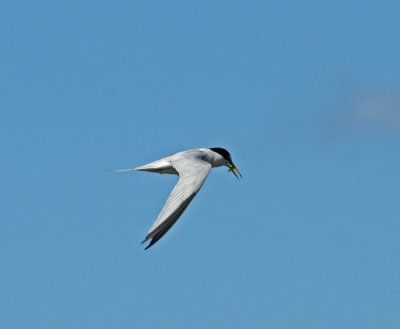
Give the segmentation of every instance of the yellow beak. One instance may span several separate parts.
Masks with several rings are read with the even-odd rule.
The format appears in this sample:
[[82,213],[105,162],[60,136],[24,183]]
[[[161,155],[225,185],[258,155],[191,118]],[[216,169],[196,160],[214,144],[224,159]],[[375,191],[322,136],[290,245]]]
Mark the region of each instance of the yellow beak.
[[233,163],[226,162],[226,164],[229,168],[228,172],[230,171],[235,175],[238,180],[239,178],[236,173],[235,170],[237,171],[237,172],[240,176],[241,178],[242,176],[240,172]]

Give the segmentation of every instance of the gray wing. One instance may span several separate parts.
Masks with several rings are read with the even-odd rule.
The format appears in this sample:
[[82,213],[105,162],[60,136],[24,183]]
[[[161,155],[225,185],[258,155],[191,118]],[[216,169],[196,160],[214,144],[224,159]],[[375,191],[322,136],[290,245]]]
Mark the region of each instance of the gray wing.
[[210,163],[196,158],[183,158],[172,162],[172,165],[179,174],[179,178],[178,182],[172,191],[166,203],[154,224],[149,231],[143,243],[150,239],[152,239],[149,245],[144,249],[147,249],[155,243],[172,227],[182,214],[202,186],[211,169]]

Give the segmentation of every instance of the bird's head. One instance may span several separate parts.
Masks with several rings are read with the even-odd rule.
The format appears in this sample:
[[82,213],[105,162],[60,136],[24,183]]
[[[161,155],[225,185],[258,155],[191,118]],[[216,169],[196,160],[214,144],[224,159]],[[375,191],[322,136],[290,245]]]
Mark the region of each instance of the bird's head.
[[[230,154],[226,149],[217,147],[218,148],[209,148],[213,151],[221,155],[225,161],[225,165],[229,168],[228,172],[230,171],[235,175],[237,179],[239,179],[238,175],[237,175],[238,173],[240,177],[242,177],[241,173],[239,171],[236,167],[233,162]],[[235,171],[236,169],[236,173]]]

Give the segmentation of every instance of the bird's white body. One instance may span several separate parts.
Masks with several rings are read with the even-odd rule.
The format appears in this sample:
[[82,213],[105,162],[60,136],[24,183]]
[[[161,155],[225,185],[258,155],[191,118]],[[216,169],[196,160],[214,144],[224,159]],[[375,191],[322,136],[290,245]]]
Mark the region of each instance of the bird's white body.
[[181,152],[170,155],[145,165],[138,167],[134,168],[134,170],[156,172],[162,174],[174,174],[179,175],[175,168],[172,164],[176,161],[181,161],[184,159],[192,159],[198,161],[204,161],[209,163],[213,167],[225,166],[225,159],[221,155],[206,148],[201,148],[199,149],[194,149]]
[[202,186],[212,167],[228,166],[237,178],[234,168],[240,173],[233,164],[229,152],[221,148],[201,148],[181,152],[170,155],[145,165],[131,169],[113,170],[116,171],[128,171],[132,170],[153,172],[163,174],[175,174],[179,176],[178,182],[172,191],[156,221],[154,223],[143,242],[152,239],[150,243],[146,248],[147,249],[160,239],[176,222]]

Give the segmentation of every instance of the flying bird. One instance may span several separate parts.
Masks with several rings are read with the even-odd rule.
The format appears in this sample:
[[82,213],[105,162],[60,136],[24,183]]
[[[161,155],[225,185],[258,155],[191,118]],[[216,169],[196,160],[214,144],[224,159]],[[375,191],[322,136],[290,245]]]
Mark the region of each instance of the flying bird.
[[230,153],[223,148],[215,147],[217,148],[201,148],[184,151],[167,156],[158,160],[142,166],[130,169],[110,170],[114,172],[135,171],[145,171],[163,174],[174,174],[179,176],[179,180],[170,194],[161,212],[146,236],[142,243],[152,239],[145,250],[149,248],[153,245],[163,236],[167,233],[170,228],[174,225],[198,192],[202,186],[211,169],[215,167],[227,166],[232,173],[239,179],[238,174],[241,178],[240,172],[233,163]]

